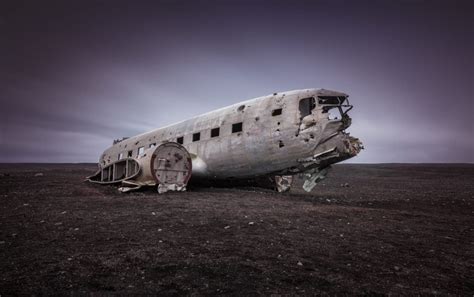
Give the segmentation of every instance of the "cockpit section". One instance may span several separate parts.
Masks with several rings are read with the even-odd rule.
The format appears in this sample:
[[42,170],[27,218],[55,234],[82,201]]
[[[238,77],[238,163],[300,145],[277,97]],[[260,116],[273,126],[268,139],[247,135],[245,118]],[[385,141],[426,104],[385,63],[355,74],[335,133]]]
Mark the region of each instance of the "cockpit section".
[[305,177],[304,189],[310,191],[316,184],[316,183],[324,178],[331,164],[339,162],[357,155],[363,147],[361,142],[358,139],[351,136],[345,131],[351,124],[351,119],[347,113],[354,107],[349,103],[348,96],[342,93],[322,90],[323,94],[301,99],[299,101],[299,118],[300,124],[296,136],[301,138],[314,148],[311,156],[298,160],[301,164]]
[[339,122],[340,126],[338,130],[343,130],[350,126],[351,120],[347,113],[354,107],[348,102],[348,96],[318,96],[312,97],[304,98],[299,101],[299,109],[301,125],[300,126],[300,131],[316,125],[317,123],[328,122]]

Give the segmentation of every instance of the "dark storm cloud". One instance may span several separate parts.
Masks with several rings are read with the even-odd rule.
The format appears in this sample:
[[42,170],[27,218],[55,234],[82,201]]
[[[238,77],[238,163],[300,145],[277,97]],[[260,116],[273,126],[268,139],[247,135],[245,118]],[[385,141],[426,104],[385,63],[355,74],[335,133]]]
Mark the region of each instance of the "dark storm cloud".
[[3,4],[0,14],[2,45],[0,49],[1,148],[0,161],[76,162],[95,161],[113,139],[143,132],[243,100],[275,92],[301,88],[320,87],[348,92],[354,105],[352,134],[361,138],[367,147],[353,162],[474,162],[473,123],[473,6],[467,1],[378,1],[342,2],[184,1],[140,2],[92,1],[26,1]]

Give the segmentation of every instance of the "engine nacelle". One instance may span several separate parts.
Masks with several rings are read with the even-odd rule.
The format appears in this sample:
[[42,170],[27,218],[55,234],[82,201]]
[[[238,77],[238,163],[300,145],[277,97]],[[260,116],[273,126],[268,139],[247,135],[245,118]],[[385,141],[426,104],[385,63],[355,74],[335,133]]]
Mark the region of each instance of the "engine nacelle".
[[136,158],[126,158],[113,162],[102,167],[93,175],[87,178],[90,182],[105,184],[111,184],[122,183],[122,187],[118,188],[121,192],[126,192],[137,189],[143,186],[154,186],[158,185],[158,191],[162,193],[169,190],[184,191],[192,173],[192,164],[191,157],[187,150],[180,144],[172,142],[168,142],[155,147],[149,148],[142,154]]

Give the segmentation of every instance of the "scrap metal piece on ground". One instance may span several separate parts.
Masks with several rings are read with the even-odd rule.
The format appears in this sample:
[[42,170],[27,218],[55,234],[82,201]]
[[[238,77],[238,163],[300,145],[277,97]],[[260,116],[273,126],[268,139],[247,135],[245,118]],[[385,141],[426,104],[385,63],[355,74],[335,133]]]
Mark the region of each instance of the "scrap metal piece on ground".
[[278,192],[286,192],[290,190],[293,180],[293,176],[291,175],[288,175],[284,176],[275,176],[275,181],[276,187]]
[[305,173],[304,176],[305,182],[304,180],[303,188],[305,191],[310,192],[321,180],[325,179],[328,173],[330,167],[328,165],[328,167],[321,169],[314,169],[309,172]]

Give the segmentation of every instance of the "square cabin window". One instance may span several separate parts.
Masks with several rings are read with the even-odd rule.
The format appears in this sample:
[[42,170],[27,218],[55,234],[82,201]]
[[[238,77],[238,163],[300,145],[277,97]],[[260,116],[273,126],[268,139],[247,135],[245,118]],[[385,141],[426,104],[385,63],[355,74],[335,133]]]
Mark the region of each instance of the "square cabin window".
[[151,143],[149,146],[149,148],[152,148],[156,146],[156,143]]
[[194,133],[193,136],[193,142],[199,141],[200,139],[200,132],[196,133]]
[[183,144],[184,137],[178,137],[176,141],[177,143],[182,144]]
[[127,156],[128,157],[132,157],[133,153],[133,150],[129,150],[131,151],[128,151]]
[[241,132],[242,130],[242,122],[238,123],[236,123],[232,125],[232,133],[234,133]]
[[138,156],[142,155],[144,152],[144,147],[142,146],[143,147],[139,147],[138,150]]
[[211,129],[211,138],[216,137],[218,137],[220,133],[220,129],[219,127],[217,128]]
[[282,114],[282,108],[278,108],[280,109],[274,109],[272,112],[272,116],[277,116]]
[[118,156],[118,160],[121,160],[123,157],[123,153],[120,153]]

